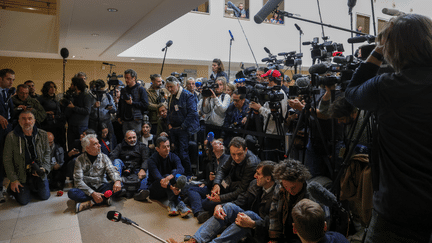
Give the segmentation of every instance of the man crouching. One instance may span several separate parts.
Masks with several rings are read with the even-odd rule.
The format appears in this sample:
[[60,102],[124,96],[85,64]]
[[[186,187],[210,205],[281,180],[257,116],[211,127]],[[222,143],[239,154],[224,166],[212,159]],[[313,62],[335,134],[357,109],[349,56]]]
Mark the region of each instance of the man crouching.
[[[114,195],[121,190],[121,178],[115,167],[112,164],[108,156],[102,153],[100,149],[101,146],[95,134],[89,134],[82,139],[82,147],[84,152],[76,160],[74,170],[74,180],[75,188],[70,189],[68,192],[68,197],[77,202],[76,207],[76,213],[88,209],[93,206],[105,204],[110,205],[110,198],[103,197],[105,192],[112,189]],[[114,182],[108,183],[107,179],[104,176],[106,172]]]

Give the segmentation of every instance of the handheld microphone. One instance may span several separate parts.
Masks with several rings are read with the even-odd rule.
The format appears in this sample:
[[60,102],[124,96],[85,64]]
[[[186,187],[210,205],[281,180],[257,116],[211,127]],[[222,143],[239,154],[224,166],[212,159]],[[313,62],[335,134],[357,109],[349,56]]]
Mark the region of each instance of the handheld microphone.
[[347,39],[348,43],[362,43],[366,41],[370,42],[374,42],[375,40],[375,36],[369,35],[365,35],[361,36],[358,36],[350,38]]
[[241,14],[241,10],[235,5],[230,1],[228,1],[227,4],[229,8],[231,8],[237,13],[236,16],[240,16]]
[[185,188],[183,187],[186,185],[187,181],[187,177],[183,175],[178,174],[173,178],[171,179],[169,184],[179,189]]
[[231,31],[229,29],[229,33],[230,35],[232,40],[234,41],[234,38]]
[[394,9],[383,8],[382,11],[382,13],[388,15],[393,16],[397,16],[405,14],[405,13],[398,10]]
[[116,211],[109,211],[107,214],[107,218],[112,221],[116,222],[121,221],[121,222],[129,225],[133,224],[138,225],[135,222],[127,218],[123,217],[122,216],[120,212]]
[[298,31],[300,31],[300,34],[304,34],[300,27],[295,23],[296,24],[294,24]]
[[260,10],[254,17],[254,21],[258,24],[262,23],[273,10],[277,8],[277,6],[284,0],[269,0]]

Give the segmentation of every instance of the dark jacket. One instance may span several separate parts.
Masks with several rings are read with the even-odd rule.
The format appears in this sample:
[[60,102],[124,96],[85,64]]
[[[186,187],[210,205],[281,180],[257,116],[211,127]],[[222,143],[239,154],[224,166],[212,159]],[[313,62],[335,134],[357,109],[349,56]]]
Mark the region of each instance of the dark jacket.
[[111,161],[114,161],[114,159],[118,159],[122,160],[126,168],[133,168],[133,170],[140,169],[148,170],[147,158],[148,160],[148,147],[144,144],[139,141],[138,140],[135,146],[130,146],[127,142],[123,140],[122,143],[118,144],[116,148],[111,152],[110,157]]
[[219,159],[219,165],[217,164],[216,157],[213,155],[211,160],[206,158],[205,160],[204,158],[204,164],[206,164],[206,166],[203,173],[199,176],[198,177],[199,181],[201,179],[204,179],[204,183],[207,187],[211,189],[213,186],[214,181],[210,181],[209,178],[209,176],[210,172],[214,172],[216,174],[220,169],[228,160],[230,156],[224,153],[221,156]]
[[[117,117],[122,119],[124,121],[130,121],[138,119],[140,120],[143,119],[143,112],[147,111],[148,105],[148,100],[147,93],[144,87],[140,86],[138,83],[131,87],[127,86],[121,90],[121,96],[119,102]],[[129,94],[132,98],[132,105],[126,104],[126,99],[129,99]]]
[[[219,185],[221,189],[221,194],[220,196],[221,202],[229,202],[234,200],[242,193],[246,191],[250,183],[254,179],[254,175],[256,171],[256,167],[259,163],[260,159],[251,152],[247,151],[245,158],[239,165],[233,160],[231,156],[225,164],[221,168],[216,174],[216,179],[215,177],[214,183]],[[221,181],[225,181],[229,186],[224,189]]]
[[231,103],[228,108],[226,112],[226,113],[223,126],[225,127],[229,127],[233,124],[235,128],[239,128],[239,127],[243,128],[244,126],[241,122],[243,118],[248,116],[249,108],[249,100],[245,99],[245,101],[242,107],[242,110],[240,111],[235,107],[234,103]]
[[[7,178],[12,182],[18,180],[21,184],[26,183],[27,176],[26,163],[26,159],[29,155],[28,147],[26,144],[25,136],[19,124],[14,130],[7,135],[3,155],[3,161]],[[36,157],[35,161],[37,161],[38,165],[44,168],[46,172],[42,179],[46,181],[46,175],[51,171],[50,156],[51,151],[50,149],[46,132],[40,129],[34,127],[32,136]]]
[[168,123],[174,128],[180,127],[184,130],[191,134],[195,134],[199,129],[199,118],[197,110],[197,106],[196,101],[194,97],[190,92],[183,88],[179,86],[179,91],[175,96],[171,95],[168,100],[169,107],[168,108]]
[[264,191],[263,187],[257,186],[257,181],[255,178],[250,184],[246,192],[240,194],[236,200],[232,202],[246,211],[250,210],[258,214],[263,220],[256,220],[256,227],[254,237],[259,238],[260,242],[268,242],[268,232],[270,219],[269,214],[272,202],[273,197],[275,192],[275,188],[278,187],[276,182],[270,191],[262,198]]
[[74,97],[73,103],[75,107],[73,108],[66,107],[65,109],[65,113],[69,125],[78,126],[88,126],[91,107],[92,98],[91,97],[87,92],[83,91],[78,94],[78,95]]
[[[6,119],[7,119],[9,124],[8,125],[6,129],[3,129],[1,125],[0,128],[0,139],[4,139],[4,138],[7,134],[9,132],[12,130],[12,120],[14,116],[14,105],[12,101],[12,99],[9,99],[7,103],[4,97],[3,99],[1,93],[0,95],[0,116],[2,116]],[[3,142],[5,141],[0,141],[0,145],[1,145],[5,144]],[[9,116],[10,114],[10,118],[9,120]]]
[[165,175],[172,174],[175,178],[176,174],[184,174],[184,169],[182,165],[179,157],[173,153],[169,153],[169,155],[165,159],[160,156],[158,152],[155,152],[148,160],[149,176],[148,180],[149,184],[150,184],[157,180],[159,181],[167,176]]

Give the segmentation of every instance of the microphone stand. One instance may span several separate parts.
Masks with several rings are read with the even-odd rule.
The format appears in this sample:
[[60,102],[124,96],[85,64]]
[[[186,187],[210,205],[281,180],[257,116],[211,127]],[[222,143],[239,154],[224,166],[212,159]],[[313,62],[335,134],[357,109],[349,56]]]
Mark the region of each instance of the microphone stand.
[[240,23],[240,19],[237,15],[237,19],[240,26],[247,42],[252,54],[253,58],[254,58],[257,69],[259,68],[257,67],[259,67],[253,51],[251,47],[247,37],[242,26],[241,21]]
[[153,237],[161,242],[165,243],[169,243],[168,242],[155,235],[139,226],[134,222],[132,222],[131,225],[140,230]]
[[169,46],[167,44],[165,48],[164,47],[162,51],[165,51],[162,65],[160,74],[162,77],[163,67],[164,69],[164,64],[166,56],[167,50]]
[[230,40],[229,56],[229,65],[228,74],[228,78],[227,83],[229,83],[230,75],[230,70],[231,56],[231,51],[232,43],[234,39],[232,37]]
[[[301,49],[302,45],[302,37],[301,37],[303,33],[303,32],[300,28],[299,33],[299,53],[302,53]],[[295,65],[295,74],[297,74],[297,65]],[[299,68],[299,72],[301,75],[301,64]]]
[[64,93],[66,92],[65,87],[65,67],[67,62],[66,58],[63,58],[63,80],[62,78],[63,84],[63,93]]

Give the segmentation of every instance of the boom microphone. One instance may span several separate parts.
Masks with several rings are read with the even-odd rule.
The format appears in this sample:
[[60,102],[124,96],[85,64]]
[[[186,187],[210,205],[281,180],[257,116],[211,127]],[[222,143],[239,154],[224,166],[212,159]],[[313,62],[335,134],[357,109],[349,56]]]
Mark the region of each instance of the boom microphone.
[[394,9],[383,8],[382,11],[382,13],[388,15],[393,16],[397,16],[405,14],[405,13],[398,10]]
[[315,181],[313,181],[307,185],[307,190],[311,196],[319,202],[329,207],[331,207],[336,204],[338,206],[338,202],[335,195],[322,186],[322,185]]
[[326,73],[328,69],[327,65],[323,63],[319,63],[319,64],[312,65],[309,69],[309,73],[312,74],[322,74]]
[[258,24],[262,23],[273,10],[277,8],[277,6],[284,0],[269,0],[260,10],[254,17],[254,21]]
[[62,48],[60,52],[60,55],[64,58],[62,59],[66,59],[69,55],[69,52],[67,48]]
[[362,43],[366,41],[371,42],[375,41],[375,36],[369,35],[364,35],[362,36],[355,36],[357,37],[348,38],[348,43]]
[[231,8],[237,13],[236,16],[240,16],[241,14],[241,10],[235,5],[230,1],[228,1],[227,4],[229,8]]
[[296,24],[294,24],[298,31],[300,31],[300,34],[304,34],[300,27],[295,23]]
[[123,217],[122,216],[120,212],[116,211],[109,211],[107,214],[107,218],[112,221],[116,222],[121,221],[121,222],[129,225],[133,224],[138,225],[135,222],[127,218]]

